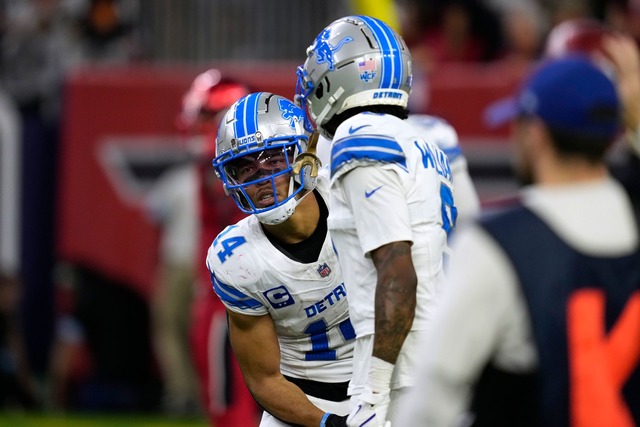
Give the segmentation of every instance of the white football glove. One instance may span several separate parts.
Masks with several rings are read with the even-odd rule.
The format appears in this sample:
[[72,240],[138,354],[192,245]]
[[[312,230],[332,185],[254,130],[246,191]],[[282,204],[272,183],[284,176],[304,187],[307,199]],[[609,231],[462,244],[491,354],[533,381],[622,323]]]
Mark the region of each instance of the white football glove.
[[384,392],[374,392],[367,386],[361,395],[358,396],[355,405],[347,419],[347,427],[390,427],[391,423],[385,420],[390,400],[388,390]]

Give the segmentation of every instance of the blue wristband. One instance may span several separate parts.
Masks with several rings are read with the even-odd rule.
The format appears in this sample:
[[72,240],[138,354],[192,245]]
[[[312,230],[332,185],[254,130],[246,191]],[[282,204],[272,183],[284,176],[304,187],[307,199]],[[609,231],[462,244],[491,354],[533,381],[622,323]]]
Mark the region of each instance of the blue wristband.
[[326,412],[321,420],[320,425],[319,427],[325,427],[325,423],[328,418],[332,414],[327,412],[327,414]]

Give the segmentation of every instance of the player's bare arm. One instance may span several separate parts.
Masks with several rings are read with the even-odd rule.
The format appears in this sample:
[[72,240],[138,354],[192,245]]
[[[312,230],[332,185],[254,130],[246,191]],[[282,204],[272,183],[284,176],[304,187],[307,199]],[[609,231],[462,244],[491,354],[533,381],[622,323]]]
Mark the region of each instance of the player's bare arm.
[[303,426],[316,427],[320,425],[324,412],[313,405],[299,387],[285,379],[280,370],[280,351],[277,337],[273,321],[270,316],[249,316],[229,311],[229,320],[230,340],[247,385],[250,391],[258,403],[268,412],[285,422]]
[[411,243],[403,241],[390,243],[372,251],[371,255],[378,274],[375,299],[375,333],[373,355],[394,365],[406,337],[410,330],[415,314],[417,279],[411,255]]

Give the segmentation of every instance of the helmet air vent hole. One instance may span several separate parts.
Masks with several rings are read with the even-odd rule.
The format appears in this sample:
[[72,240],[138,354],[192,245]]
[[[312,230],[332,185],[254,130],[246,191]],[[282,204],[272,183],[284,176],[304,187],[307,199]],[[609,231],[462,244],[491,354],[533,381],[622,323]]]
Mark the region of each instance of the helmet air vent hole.
[[371,40],[362,28],[361,30],[360,30],[367,41],[371,49],[375,49],[375,48],[372,41]]
[[324,93],[324,86],[323,82],[320,82],[317,86],[315,93],[316,98],[320,99],[323,97]]

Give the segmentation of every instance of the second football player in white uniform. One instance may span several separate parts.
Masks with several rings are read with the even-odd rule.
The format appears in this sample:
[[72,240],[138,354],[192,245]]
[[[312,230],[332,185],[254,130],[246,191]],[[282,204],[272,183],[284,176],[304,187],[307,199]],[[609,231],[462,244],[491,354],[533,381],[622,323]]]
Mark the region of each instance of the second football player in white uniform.
[[411,57],[402,39],[383,22],[366,16],[351,16],[335,21],[322,31],[308,50],[306,62],[299,68],[298,101],[305,106],[311,119],[323,135],[331,140],[331,179],[329,227],[338,253],[350,299],[350,314],[357,336],[354,357],[354,374],[348,391],[353,396],[352,410],[347,421],[348,426],[383,426],[388,418],[392,424],[395,417],[394,397],[400,389],[414,385],[413,370],[422,356],[414,350],[428,329],[438,292],[437,285],[443,274],[443,253],[446,247],[448,233],[455,224],[456,216],[450,166],[446,155],[432,142],[425,140],[418,130],[406,122],[406,107],[411,85]]
[[281,96],[265,93],[255,93],[242,98],[230,108],[219,129],[214,166],[226,189],[241,210],[251,215],[221,232],[210,247],[207,259],[215,291],[228,309],[231,342],[249,388],[256,400],[265,410],[260,426],[269,427],[294,425],[337,427],[344,426],[349,407],[346,387],[350,378],[355,334],[349,318],[346,292],[337,258],[327,231],[327,178],[321,174],[315,180],[303,172],[295,179],[293,172],[294,158],[306,149],[307,137],[303,127],[303,111]]
[[[432,141],[447,155],[452,174],[455,191],[455,203],[458,215],[457,224],[465,222],[476,217],[480,211],[480,203],[479,196],[469,173],[467,160],[464,155],[460,146],[457,132],[447,121],[439,117],[425,114],[410,114],[406,121],[416,128],[426,140]],[[331,140],[321,136],[318,142],[317,155],[323,166],[330,164],[331,154]]]

